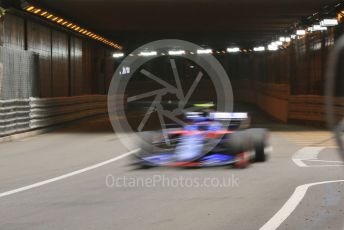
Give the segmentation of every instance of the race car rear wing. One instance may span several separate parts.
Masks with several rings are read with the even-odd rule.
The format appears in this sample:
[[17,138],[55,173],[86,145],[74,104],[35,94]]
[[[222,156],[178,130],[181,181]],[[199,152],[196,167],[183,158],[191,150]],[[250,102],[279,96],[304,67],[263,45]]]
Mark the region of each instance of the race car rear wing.
[[248,115],[248,113],[235,113],[217,112],[212,112],[209,114],[209,118],[213,120],[223,121],[240,120],[245,120],[249,118]]
[[250,119],[248,113],[237,113],[219,112],[212,112],[208,115],[211,120],[218,121],[222,123],[226,123],[226,125],[228,125],[230,129],[241,129],[248,128],[250,124]]

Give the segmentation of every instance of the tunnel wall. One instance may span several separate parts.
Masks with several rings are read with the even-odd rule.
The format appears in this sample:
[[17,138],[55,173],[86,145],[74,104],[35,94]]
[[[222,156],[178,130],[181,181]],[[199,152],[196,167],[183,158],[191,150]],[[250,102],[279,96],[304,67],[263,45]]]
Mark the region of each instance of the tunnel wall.
[[[283,50],[276,52],[255,53],[235,55],[226,59],[229,74],[232,80],[234,92],[235,100],[240,101],[247,102],[258,106],[267,113],[278,120],[285,122],[292,121],[309,121],[321,124],[325,124],[324,97],[325,76],[327,56],[330,49],[338,37],[344,33],[343,24],[335,29],[330,29],[326,32],[322,32],[309,34],[302,39],[294,40],[289,47]],[[343,84],[337,84],[336,97],[338,116],[343,106]]]
[[[112,58],[113,49],[82,36],[47,23],[19,12],[10,10],[5,16],[3,21],[0,22],[2,28],[0,35],[0,45],[7,48],[15,51],[19,50],[25,53],[31,53],[37,58],[37,62],[34,67],[36,69],[38,82],[37,87],[37,96],[43,98],[51,97],[74,96],[92,94],[105,94],[114,70],[114,61]],[[3,68],[10,68],[16,64],[15,60],[9,66],[3,66]]]

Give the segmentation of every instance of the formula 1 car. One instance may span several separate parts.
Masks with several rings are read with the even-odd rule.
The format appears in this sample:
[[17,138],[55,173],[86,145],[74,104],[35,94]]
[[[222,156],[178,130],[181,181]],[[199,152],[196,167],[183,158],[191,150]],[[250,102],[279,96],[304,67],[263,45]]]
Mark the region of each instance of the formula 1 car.
[[185,114],[188,122],[183,128],[172,128],[159,132],[155,131],[141,132],[142,141],[140,144],[140,151],[135,155],[136,163],[143,167],[154,167],[158,166],[171,167],[204,167],[232,165],[238,168],[245,168],[252,162],[263,162],[267,160],[267,155],[269,132],[265,129],[247,129],[249,122],[249,118],[247,113],[231,113],[211,112],[207,114],[194,112]]

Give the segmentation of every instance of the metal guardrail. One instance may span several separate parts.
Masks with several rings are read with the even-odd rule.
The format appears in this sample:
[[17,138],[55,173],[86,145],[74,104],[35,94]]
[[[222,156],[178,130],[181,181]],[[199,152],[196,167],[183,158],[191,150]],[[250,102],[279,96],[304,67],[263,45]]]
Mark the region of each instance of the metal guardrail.
[[107,95],[87,95],[85,96],[50,98],[41,99],[39,98],[21,99],[0,101],[0,136],[6,136],[39,128],[42,128],[67,122],[91,116],[103,114],[107,114]]
[[30,129],[30,103],[29,99],[19,99],[15,100],[6,100],[4,101],[0,100],[0,136],[4,136],[26,131]]

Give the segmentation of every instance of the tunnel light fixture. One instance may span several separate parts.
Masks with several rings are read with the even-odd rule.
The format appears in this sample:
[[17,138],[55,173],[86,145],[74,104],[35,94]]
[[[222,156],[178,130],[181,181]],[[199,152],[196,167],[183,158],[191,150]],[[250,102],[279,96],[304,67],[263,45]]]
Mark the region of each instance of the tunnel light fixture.
[[296,39],[297,35],[296,34],[292,34],[291,37],[291,39]]
[[315,25],[313,26],[312,27],[312,31],[326,31],[327,29],[328,28],[320,25]]
[[283,44],[283,42],[281,41],[276,41],[275,44],[277,46],[282,46]]
[[82,35],[98,41],[117,49],[121,50],[122,48],[120,45],[101,36],[90,32],[85,28],[83,28],[65,19],[51,13],[38,7],[29,4],[24,1],[22,8],[27,12],[36,15],[45,19],[58,25],[74,31]]
[[150,56],[156,56],[157,54],[157,52],[155,51],[143,51],[139,53],[139,56],[149,57]]
[[336,19],[325,19],[320,22],[320,26],[326,27],[337,26],[338,24],[338,20]]
[[212,49],[204,49],[200,50],[197,50],[197,54],[212,54],[213,53]]
[[240,52],[240,48],[238,47],[230,47],[232,48],[227,48],[227,52],[230,53],[236,53]]
[[286,37],[280,37],[279,40],[281,42],[286,42]]
[[253,51],[257,52],[261,52],[265,51],[265,47],[261,46],[259,47],[254,47]]
[[277,51],[279,49],[278,46],[271,44],[269,45],[268,46],[268,50],[271,51]]
[[171,50],[167,52],[169,53],[168,54],[172,56],[176,56],[185,55],[185,50]]
[[113,53],[112,57],[113,55],[113,58],[119,58],[124,57],[124,53]]
[[285,41],[289,43],[290,41],[291,43],[291,37],[286,37],[286,40]]
[[306,35],[306,31],[304,30],[297,30],[296,33],[296,35],[301,36]]

